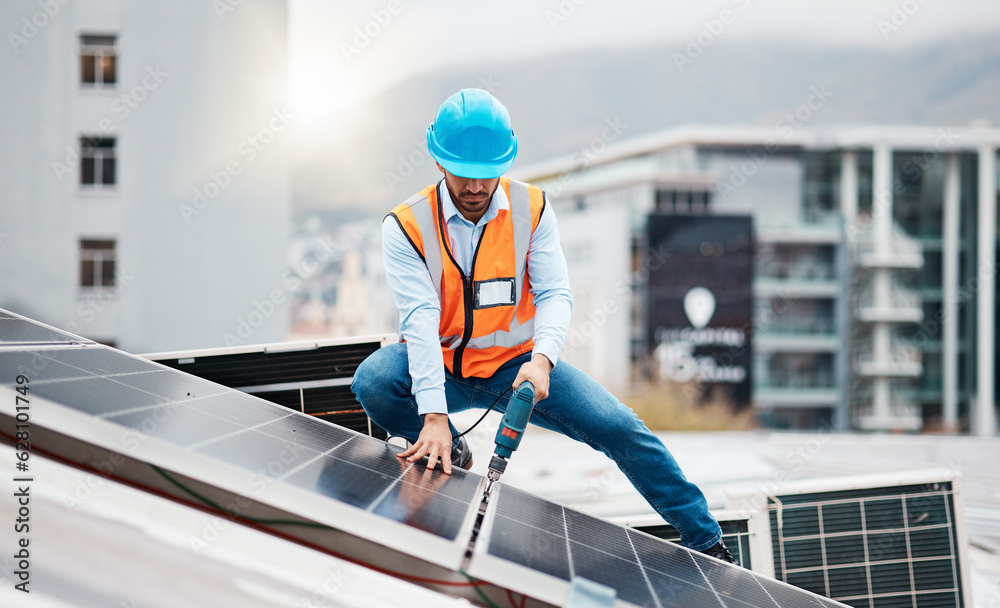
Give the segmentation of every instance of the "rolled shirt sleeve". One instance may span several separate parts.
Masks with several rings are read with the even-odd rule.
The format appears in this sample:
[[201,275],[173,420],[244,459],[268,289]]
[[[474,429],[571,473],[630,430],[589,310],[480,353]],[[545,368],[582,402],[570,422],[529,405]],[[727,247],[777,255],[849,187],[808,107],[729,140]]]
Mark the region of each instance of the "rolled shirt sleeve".
[[389,285],[400,316],[400,331],[406,341],[410,377],[419,415],[448,412],[444,386],[445,376],[443,356],[439,340],[440,304],[426,264],[404,234],[397,220],[391,214],[383,220],[382,235],[383,260]]

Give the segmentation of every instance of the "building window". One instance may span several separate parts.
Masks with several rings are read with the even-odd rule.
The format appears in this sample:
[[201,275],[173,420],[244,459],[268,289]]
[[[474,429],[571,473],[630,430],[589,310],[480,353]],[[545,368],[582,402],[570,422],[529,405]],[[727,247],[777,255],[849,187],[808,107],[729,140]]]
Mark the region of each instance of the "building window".
[[659,188],[655,192],[655,200],[656,210],[664,213],[687,214],[694,214],[709,213],[711,205],[711,193],[702,190],[670,189]]
[[80,165],[81,171],[80,177],[82,186],[112,186],[116,184],[116,165],[115,150],[116,140],[112,138],[101,138],[81,137],[81,161]]
[[85,288],[109,288],[115,286],[115,240],[102,240],[80,239],[80,287]]
[[115,85],[117,81],[117,58],[116,37],[108,35],[80,35],[81,80],[82,85],[96,87],[109,87]]

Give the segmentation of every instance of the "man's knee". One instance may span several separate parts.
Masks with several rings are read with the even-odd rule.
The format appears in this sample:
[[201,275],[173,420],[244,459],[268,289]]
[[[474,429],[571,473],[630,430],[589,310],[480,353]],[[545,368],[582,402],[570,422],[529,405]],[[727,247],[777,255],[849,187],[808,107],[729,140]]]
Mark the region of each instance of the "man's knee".
[[[405,350],[405,344],[393,344],[375,351],[362,362],[355,372],[351,387],[352,391],[364,405],[367,398],[379,394],[384,394],[391,386],[399,382],[399,367],[408,374]],[[399,352],[399,347],[403,348],[402,353]]]

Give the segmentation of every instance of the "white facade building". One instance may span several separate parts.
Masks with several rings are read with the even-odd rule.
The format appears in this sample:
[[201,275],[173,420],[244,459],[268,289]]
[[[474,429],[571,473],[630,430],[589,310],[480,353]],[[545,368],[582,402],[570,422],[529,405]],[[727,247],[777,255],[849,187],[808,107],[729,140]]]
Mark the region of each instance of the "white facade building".
[[[519,169],[515,176],[545,188],[559,216],[574,291],[578,294],[566,357],[612,387],[622,376],[620,369],[645,362],[650,347],[645,342],[644,232],[646,216],[652,211],[688,214],[740,214],[752,216],[755,236],[753,402],[763,422],[778,427],[852,427],[865,430],[967,429],[976,434],[996,435],[996,327],[997,151],[1000,129],[985,127],[879,126],[838,126],[813,129],[720,127],[680,128],[610,145],[598,154],[576,155]],[[601,311],[611,301],[612,313]]]
[[252,3],[136,0],[11,1],[0,4],[0,31],[5,35],[0,67],[3,80],[0,137],[0,306],[133,352],[221,346],[228,343],[281,341],[289,331],[284,275],[291,195],[287,149],[294,119],[285,102],[287,15],[286,0],[260,0]]

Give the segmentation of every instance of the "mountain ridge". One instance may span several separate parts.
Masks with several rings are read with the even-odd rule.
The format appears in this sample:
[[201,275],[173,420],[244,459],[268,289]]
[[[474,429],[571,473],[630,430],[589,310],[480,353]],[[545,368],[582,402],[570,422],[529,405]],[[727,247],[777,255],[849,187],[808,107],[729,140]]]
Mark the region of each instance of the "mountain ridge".
[[600,138],[609,120],[623,125],[613,139],[627,139],[691,123],[772,125],[809,99],[816,87],[824,87],[831,95],[810,114],[809,124],[860,123],[966,124],[977,119],[1000,125],[1000,35],[941,42],[902,51],[789,46],[776,43],[715,43],[679,71],[671,54],[684,51],[684,44],[675,42],[632,48],[562,53],[525,61],[489,62],[478,67],[435,70],[404,80],[364,103],[364,111],[344,126],[316,130],[315,143],[299,152],[294,173],[295,208],[360,207],[383,212],[437,178],[438,173],[423,144],[424,132],[441,101],[461,87],[489,88],[509,109],[520,144],[517,167],[576,152]]

